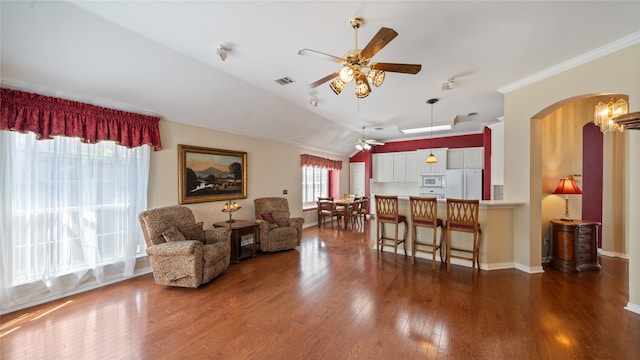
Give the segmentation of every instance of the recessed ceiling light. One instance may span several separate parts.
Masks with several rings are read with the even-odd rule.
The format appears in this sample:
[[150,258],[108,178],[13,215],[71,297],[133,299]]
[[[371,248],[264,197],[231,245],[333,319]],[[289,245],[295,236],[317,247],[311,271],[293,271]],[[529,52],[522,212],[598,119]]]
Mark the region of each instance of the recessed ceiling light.
[[448,130],[452,129],[452,125],[448,124],[444,125],[436,125],[432,127],[431,126],[415,128],[400,129],[400,131],[404,134],[415,134],[419,133],[432,132]]

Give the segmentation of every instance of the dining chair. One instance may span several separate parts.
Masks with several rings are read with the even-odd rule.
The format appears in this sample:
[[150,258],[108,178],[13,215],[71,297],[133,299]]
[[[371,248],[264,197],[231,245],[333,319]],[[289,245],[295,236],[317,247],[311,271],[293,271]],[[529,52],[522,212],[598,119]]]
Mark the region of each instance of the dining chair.
[[[402,242],[405,255],[407,255],[406,248],[406,242],[408,231],[406,216],[398,214],[398,200],[397,196],[389,196],[375,195],[377,225],[376,230],[377,247],[381,252],[385,245],[385,241],[393,241],[394,253],[397,259],[397,247]],[[385,236],[384,225],[387,224],[392,224],[394,227],[394,236],[393,238]],[[398,236],[400,223],[404,225],[404,235],[401,240]]]
[[[479,200],[467,200],[447,198],[447,218],[445,228],[446,253],[447,271],[450,272],[450,264],[451,258],[456,258],[470,260],[472,261],[472,268],[476,268],[480,271],[479,258],[479,252],[481,241],[481,228],[478,219]],[[458,239],[455,246],[451,243],[451,231],[454,231],[473,234],[473,243],[469,246],[464,246],[462,239]]]
[[360,219],[360,215],[362,207],[362,197],[355,197],[350,209],[349,214],[349,224],[351,225],[351,229],[353,230],[357,227],[359,227],[364,223],[361,223]]
[[[442,239],[444,235],[443,226],[443,221],[437,217],[437,197],[430,198],[410,196],[411,221],[412,235],[412,263],[415,264],[416,252],[430,253],[432,256],[432,269],[435,269],[436,253],[439,249],[441,262],[443,261]],[[432,228],[432,236],[430,241],[423,240],[418,237],[418,227]],[[437,240],[437,229],[440,228],[440,241]]]
[[360,208],[359,214],[361,218],[363,224],[366,222],[367,218],[367,214],[369,203],[369,197],[365,196],[363,197],[362,198],[362,202]]
[[338,213],[334,206],[333,197],[319,197],[317,202],[318,228],[322,224],[326,224],[326,219],[329,218],[333,230],[333,220],[334,216],[338,221]]

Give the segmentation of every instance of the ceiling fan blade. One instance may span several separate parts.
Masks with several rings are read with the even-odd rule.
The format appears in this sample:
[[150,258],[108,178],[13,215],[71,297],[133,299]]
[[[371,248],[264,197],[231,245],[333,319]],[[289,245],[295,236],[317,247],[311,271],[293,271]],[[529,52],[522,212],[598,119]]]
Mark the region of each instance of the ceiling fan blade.
[[309,87],[313,88],[323,84],[324,83],[330,80],[331,80],[339,75],[339,72],[337,71],[320,79],[310,84],[309,83]]
[[421,64],[408,64],[386,63],[375,63],[370,66],[371,69],[386,71],[389,72],[394,72],[412,74],[417,74],[421,69]]
[[298,54],[301,55],[313,57],[322,60],[324,60],[337,63],[342,63],[344,59],[343,58],[327,54],[306,48],[299,51]]
[[359,56],[369,59],[373,57],[377,53],[392,40],[399,34],[396,31],[390,28],[382,27],[374,36],[361,52]]
[[369,139],[370,140],[366,140],[366,142],[372,145],[383,145],[386,143],[382,142],[381,142],[377,140]]

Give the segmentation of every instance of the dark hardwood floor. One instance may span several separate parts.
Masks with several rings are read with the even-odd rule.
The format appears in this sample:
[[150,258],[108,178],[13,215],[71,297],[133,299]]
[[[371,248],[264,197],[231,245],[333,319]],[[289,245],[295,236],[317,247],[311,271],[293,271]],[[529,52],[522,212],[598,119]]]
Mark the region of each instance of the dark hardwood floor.
[[627,260],[601,257],[602,271],[565,274],[551,269],[542,274],[529,275],[516,269],[474,272],[469,268],[452,265],[450,274],[441,265],[432,271],[430,260],[418,260],[416,265],[402,255],[395,259],[392,253],[377,254],[369,227],[359,233],[328,228],[306,228],[299,250],[259,255],[232,265],[218,278],[195,290],[154,285],[151,274],[2,316],[0,332],[0,358],[5,359],[408,359],[428,358],[472,359],[640,359],[640,315],[623,309],[628,300],[628,267]]

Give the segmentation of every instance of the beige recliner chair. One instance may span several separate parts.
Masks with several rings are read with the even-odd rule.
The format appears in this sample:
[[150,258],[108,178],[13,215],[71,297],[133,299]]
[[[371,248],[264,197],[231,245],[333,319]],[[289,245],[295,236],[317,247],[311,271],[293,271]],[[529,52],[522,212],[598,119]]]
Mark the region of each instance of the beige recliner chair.
[[147,246],[146,252],[149,256],[156,284],[174,286],[196,288],[202,284],[207,283],[228,268],[230,261],[230,252],[231,230],[227,228],[219,228],[204,230],[202,222],[196,223],[192,210],[185,206],[169,206],[144,211],[138,215]]
[[287,199],[278,197],[268,197],[254,199],[256,221],[259,225],[260,237],[260,250],[264,252],[271,252],[292,249],[300,245],[304,220],[302,217],[291,218]]

